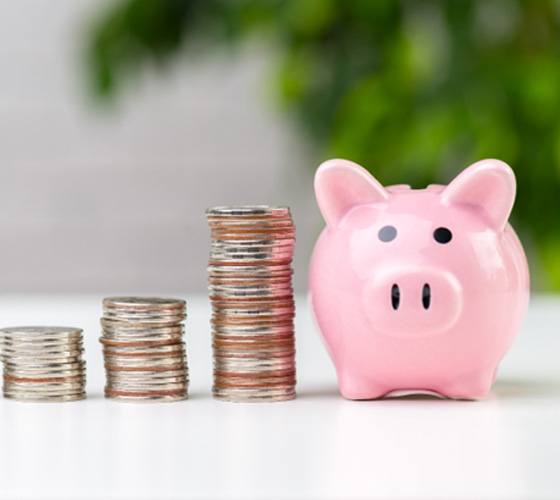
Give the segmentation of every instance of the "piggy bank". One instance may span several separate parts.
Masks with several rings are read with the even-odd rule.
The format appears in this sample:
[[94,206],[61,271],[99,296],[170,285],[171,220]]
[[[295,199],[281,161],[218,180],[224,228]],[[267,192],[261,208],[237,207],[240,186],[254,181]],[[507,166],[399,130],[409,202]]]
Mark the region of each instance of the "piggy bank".
[[430,185],[424,189],[412,189],[407,185],[383,186],[361,166],[346,160],[330,160],[320,165],[315,177],[316,198],[326,225],[315,247],[310,268],[310,302],[317,323],[335,366],[341,395],[349,399],[374,399],[396,391],[431,392],[454,399],[479,399],[488,393],[495,378],[498,364],[514,340],[527,309],[529,293],[528,265],[522,246],[508,220],[515,199],[516,183],[511,167],[500,161],[488,159],[477,162],[463,171],[449,185]]

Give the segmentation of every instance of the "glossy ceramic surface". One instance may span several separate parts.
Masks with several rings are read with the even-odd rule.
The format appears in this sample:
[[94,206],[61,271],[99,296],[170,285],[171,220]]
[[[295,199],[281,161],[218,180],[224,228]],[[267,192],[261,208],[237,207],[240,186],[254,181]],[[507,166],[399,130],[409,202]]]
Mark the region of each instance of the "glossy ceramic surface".
[[350,399],[376,398],[397,390],[432,391],[451,398],[474,399],[485,396],[492,385],[498,364],[512,343],[526,312],[529,294],[529,278],[526,257],[515,232],[507,222],[515,199],[515,177],[510,167],[498,160],[482,160],[467,168],[447,186],[433,185],[417,191],[405,185],[384,187],[362,167],[345,160],[330,160],[320,165],[315,178],[316,197],[327,225],[317,243],[310,266],[310,299],[316,319],[336,368],[341,394]]

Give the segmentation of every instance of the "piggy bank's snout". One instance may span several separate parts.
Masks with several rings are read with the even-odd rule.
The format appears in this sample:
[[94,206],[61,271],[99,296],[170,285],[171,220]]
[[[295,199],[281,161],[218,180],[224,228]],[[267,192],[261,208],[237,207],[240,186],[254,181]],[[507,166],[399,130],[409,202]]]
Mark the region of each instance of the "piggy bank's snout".
[[400,337],[415,337],[433,335],[445,332],[458,318],[462,304],[462,296],[460,284],[453,274],[442,270],[432,269],[395,269],[378,273],[367,283],[363,299],[366,312],[375,330],[388,335]]
[[[427,310],[431,307],[431,292],[432,288],[429,283],[424,283],[421,289],[421,300],[423,308]],[[400,306],[401,298],[401,291],[398,283],[394,283],[391,287],[391,305],[394,310],[398,310]]]

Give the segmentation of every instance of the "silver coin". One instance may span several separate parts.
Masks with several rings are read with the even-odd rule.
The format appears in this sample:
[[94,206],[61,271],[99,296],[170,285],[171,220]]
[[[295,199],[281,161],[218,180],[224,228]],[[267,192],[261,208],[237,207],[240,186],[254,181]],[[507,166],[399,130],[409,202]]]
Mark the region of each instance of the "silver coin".
[[139,347],[134,347],[130,348],[122,347],[105,346],[103,350],[104,356],[113,358],[134,359],[139,360],[151,358],[162,358],[184,356],[186,352],[184,344],[179,343],[171,345],[156,346],[151,348]]
[[174,344],[179,344],[183,342],[184,334],[181,332],[166,334],[156,334],[144,331],[136,333],[128,332],[124,334],[120,333],[110,332],[103,330],[101,338],[107,340],[109,345],[111,342],[136,343],[140,341],[155,342],[163,340],[167,340],[169,345]]
[[281,245],[274,245],[266,246],[262,245],[256,246],[245,246],[223,245],[220,246],[212,245],[210,256],[212,260],[224,259],[227,260],[228,258],[235,259],[239,257],[246,257],[258,259],[261,254],[265,258],[291,259],[293,255],[294,242],[290,242],[289,244]]
[[19,380],[29,380],[31,381],[36,379],[43,380],[48,379],[52,379],[75,378],[81,380],[85,380],[86,375],[84,371],[77,371],[79,370],[71,371],[64,371],[42,372],[37,372],[31,373],[19,371],[9,370],[4,370],[4,377],[12,377]]
[[134,357],[142,357],[151,355],[166,354],[171,354],[179,352],[185,352],[185,342],[180,342],[175,344],[169,345],[151,347],[147,348],[143,347],[121,347],[105,346],[103,350],[105,355],[118,355]]
[[30,360],[37,359],[46,360],[54,358],[61,358],[65,359],[72,358],[81,358],[84,351],[83,347],[66,349],[54,349],[47,347],[44,349],[32,349],[34,350],[20,349],[15,346],[4,346],[1,355],[5,358],[17,358],[25,360]]
[[106,365],[106,372],[108,377],[110,376],[115,378],[122,379],[128,378],[133,379],[162,379],[180,377],[184,377],[188,375],[188,368],[186,364],[176,365],[158,367],[145,367],[148,368],[139,370],[126,367],[123,370],[121,366]]
[[127,310],[131,309],[138,310],[156,310],[158,311],[168,309],[179,309],[184,310],[187,302],[181,299],[154,297],[143,297],[133,296],[125,297],[121,296],[119,297],[108,297],[103,300],[103,307],[110,308],[121,308]]
[[211,239],[216,240],[223,239],[222,235],[226,233],[235,238],[237,236],[241,239],[256,239],[260,237],[271,237],[286,234],[295,235],[295,228],[291,220],[287,217],[283,217],[253,216],[244,218],[240,217],[213,217],[207,217],[208,226],[210,230]]
[[2,353],[1,358],[4,364],[3,390],[5,397],[25,401],[68,401],[85,398],[85,363],[82,359],[83,349],[82,330],[74,327],[34,327],[10,327],[2,330]]
[[2,351],[9,351],[26,353],[30,355],[40,352],[65,352],[69,350],[74,350],[74,351],[83,349],[83,342],[41,342],[43,343],[35,342],[24,342],[14,341],[10,339],[2,341]]
[[236,322],[244,321],[245,322],[258,321],[262,319],[265,320],[268,318],[273,319],[280,318],[293,320],[295,316],[295,312],[293,308],[279,309],[267,309],[257,310],[228,308],[226,309],[213,310],[213,318],[223,322],[231,321]]
[[226,372],[249,373],[257,373],[272,372],[286,370],[293,370],[294,364],[294,360],[290,358],[281,358],[281,361],[278,361],[267,359],[257,361],[253,360],[240,359],[236,360],[226,359],[216,359],[214,363],[214,368],[219,371]]
[[106,391],[105,397],[110,399],[126,401],[127,402],[152,402],[156,403],[161,402],[177,402],[182,401],[188,399],[188,396],[186,392],[182,395],[176,396],[152,396],[141,394],[124,395],[120,395],[108,394]]
[[246,248],[278,248],[285,247],[294,248],[295,242],[294,232],[283,229],[277,233],[266,231],[253,234],[247,233],[244,228],[242,231],[233,231],[229,230],[217,232],[212,238],[211,243],[211,252],[213,249]]
[[230,340],[255,340],[266,341],[267,339],[280,341],[293,338],[293,328],[282,333],[264,333],[256,335],[252,332],[243,332],[243,331],[231,333],[232,332],[225,332],[222,330],[213,329],[212,334],[212,340],[219,342]]
[[232,284],[222,283],[210,283],[208,288],[215,295],[232,295],[234,296],[239,293],[249,294],[258,293],[263,291],[267,291],[270,293],[279,295],[283,294],[287,295],[293,293],[292,283],[288,282],[284,282],[276,283],[272,282],[264,283],[248,283],[240,284],[236,283]]
[[85,395],[85,391],[83,388],[75,390],[49,391],[40,392],[36,391],[31,391],[27,388],[23,389],[12,389],[8,388],[3,391],[4,397],[25,400],[40,400],[56,398],[69,398],[81,396],[81,400]]
[[64,381],[55,381],[41,379],[34,381],[28,381],[22,382],[15,380],[8,380],[4,377],[4,382],[5,386],[9,386],[10,388],[34,391],[42,391],[69,390],[79,388],[83,388],[83,379],[76,380],[72,379]]
[[146,311],[139,312],[133,311],[107,310],[103,312],[106,319],[115,319],[122,322],[129,323],[137,323],[146,322],[155,323],[159,322],[166,323],[181,322],[186,318],[186,314],[181,311],[171,311],[165,313]]
[[250,266],[228,265],[210,265],[206,268],[210,276],[230,276],[238,274],[244,277],[256,277],[263,278],[277,276],[293,276],[293,270],[290,264],[268,265],[259,264]]
[[86,361],[79,357],[75,359],[69,358],[64,358],[60,361],[45,360],[47,361],[31,359],[20,359],[12,357],[5,360],[3,365],[6,367],[19,367],[27,369],[31,369],[35,368],[40,369],[47,369],[51,368],[64,369],[74,369],[78,367],[85,367]]
[[23,326],[21,327],[7,327],[0,329],[1,334],[6,337],[11,336],[23,336],[29,338],[44,338],[53,337],[57,338],[73,336],[81,336],[83,329],[72,327],[48,326]]
[[176,365],[182,363],[186,363],[186,357],[184,354],[179,356],[167,357],[136,358],[132,358],[119,356],[105,356],[106,365],[124,367],[144,367],[148,366],[151,367],[172,365]]
[[270,263],[283,262],[291,262],[292,257],[290,253],[291,252],[271,250],[272,251],[248,252],[249,251],[241,252],[231,251],[215,252],[210,255],[210,260],[213,264],[220,263],[227,265],[241,264],[242,265],[253,265],[258,262]]
[[133,372],[131,373],[115,372],[108,371],[107,375],[111,381],[124,382],[140,382],[167,383],[167,382],[174,383],[188,381],[188,373],[184,370],[174,370],[176,371],[158,372]]
[[125,380],[121,379],[117,380],[112,379],[108,380],[106,388],[110,390],[135,392],[160,391],[168,392],[172,391],[176,392],[181,391],[188,392],[189,382],[188,377],[174,382],[170,380]]
[[213,239],[219,239],[222,233],[236,233],[241,236],[247,238],[254,238],[258,235],[277,235],[287,232],[291,234],[294,230],[293,222],[288,217],[262,217],[254,216],[244,219],[240,218],[214,217],[208,217],[207,219],[211,234]]
[[43,337],[23,335],[6,335],[2,336],[2,344],[19,345],[30,348],[39,348],[42,346],[52,346],[54,347],[64,345],[80,345],[83,341],[82,336],[80,335],[64,337]]
[[128,390],[140,392],[145,391],[175,391],[187,389],[187,380],[184,379],[176,382],[165,381],[161,380],[157,381],[144,381],[122,380],[110,380],[111,389],[122,391]]
[[147,324],[131,322],[124,322],[106,318],[102,318],[101,325],[104,331],[108,333],[114,332],[116,334],[138,334],[145,332],[154,335],[169,333],[184,333],[184,326],[182,322],[177,324],[165,324],[160,326],[152,324]]
[[295,240],[292,238],[284,238],[269,242],[263,241],[257,242],[253,240],[212,240],[210,254],[216,253],[229,252],[247,252],[256,253],[276,251],[281,251],[293,253],[295,245]]
[[229,389],[213,388],[213,394],[215,398],[232,402],[251,402],[268,401],[272,402],[277,401],[285,401],[294,399],[297,396],[293,387],[286,387],[284,388],[259,390],[245,389]]
[[213,393],[216,398],[234,401],[270,401],[292,399],[295,395],[295,348],[293,319],[296,314],[291,280],[293,273],[291,265],[295,243],[295,232],[288,209],[274,213],[260,207],[219,207],[206,211],[212,239],[208,269],[209,283],[209,294],[212,306],[212,345],[214,356],[214,386]]
[[268,251],[272,249],[294,251],[296,243],[295,233],[282,229],[282,231],[275,233],[268,231],[263,231],[251,234],[246,232],[236,231],[227,231],[215,232],[210,243],[210,255],[214,252],[220,252],[226,250],[236,250],[240,251],[249,250],[254,251],[259,248],[263,251]]
[[83,361],[81,355],[71,356],[60,356],[56,357],[55,355],[25,356],[3,355],[0,358],[5,364],[5,366],[9,366],[34,367],[52,367],[62,365],[67,365],[75,363],[80,363]]
[[73,394],[60,395],[56,396],[40,395],[30,395],[25,392],[19,392],[11,393],[13,392],[4,393],[5,398],[28,402],[68,402],[82,400],[86,398],[86,391]]
[[208,208],[205,213],[209,216],[250,216],[255,215],[288,216],[290,212],[289,208],[284,206],[253,205],[252,205],[248,205],[244,206],[219,206]]
[[186,315],[170,315],[166,316],[162,315],[126,315],[119,313],[105,312],[104,320],[113,320],[119,323],[114,326],[117,328],[127,325],[132,325],[138,327],[151,325],[170,326],[179,324],[186,319]]
[[220,301],[237,299],[238,300],[271,300],[278,299],[276,300],[289,299],[293,292],[286,291],[281,294],[278,294],[274,291],[263,289],[257,290],[241,290],[216,293],[210,293],[211,300]]
[[164,330],[156,329],[152,331],[144,329],[136,330],[109,330],[104,328],[102,331],[102,337],[111,340],[128,340],[132,341],[140,339],[158,340],[167,339],[177,339],[179,343],[183,337],[184,331],[180,329],[170,330]]
[[81,394],[85,395],[85,389],[83,386],[76,389],[65,388],[57,389],[51,389],[42,391],[38,390],[32,391],[27,387],[21,388],[9,386],[9,387],[4,386],[4,394],[7,398],[9,395],[18,397],[19,398],[23,398],[27,397],[33,399],[40,397],[49,397],[72,396],[76,396]]
[[34,360],[30,360],[22,361],[15,358],[11,358],[4,361],[4,369],[18,369],[30,372],[34,370],[42,370],[46,371],[51,370],[70,370],[81,369],[85,370],[86,364],[85,360],[80,358],[74,359],[65,359],[60,362],[46,362]]
[[267,371],[273,368],[280,370],[295,370],[295,360],[293,356],[282,356],[275,359],[279,360],[276,362],[268,357],[263,356],[259,359],[243,358],[244,357],[233,358],[229,358],[223,352],[215,356],[214,363],[214,368],[230,371],[236,371],[236,367],[253,372],[262,371]]
[[286,352],[280,353],[276,356],[272,353],[268,353],[260,351],[252,356],[239,352],[237,356],[232,353],[230,353],[223,351],[216,352],[214,360],[214,367],[243,366],[246,368],[254,367],[256,368],[260,367],[264,370],[266,370],[265,365],[261,365],[265,360],[269,360],[269,364],[276,362],[281,366],[287,366],[291,369],[295,369],[295,357],[294,352]]
[[210,259],[212,263],[237,264],[248,264],[253,265],[257,262],[269,262],[273,263],[280,262],[290,262],[291,258],[290,253],[272,252],[248,253],[238,253],[232,252],[228,253],[224,252],[219,254],[212,254]]
[[294,317],[295,311],[293,307],[260,308],[249,308],[227,307],[229,308],[220,307],[218,308],[213,308],[214,314],[223,317],[231,316],[253,318],[273,316],[277,315]]
[[288,325],[278,326],[255,324],[244,324],[227,326],[223,325],[213,327],[213,332],[218,335],[246,336],[247,335],[263,336],[268,335],[272,336],[275,335],[286,335],[293,334],[293,323],[290,322]]
[[184,316],[178,324],[163,324],[160,326],[149,323],[145,325],[141,322],[133,321],[121,321],[117,318],[113,318],[101,317],[101,326],[107,330],[124,331],[122,332],[130,331],[134,332],[144,330],[156,333],[160,332],[163,333],[170,331],[181,330],[181,332],[184,328],[183,322],[185,318]]
[[[134,334],[128,334],[124,335],[111,333],[109,334],[104,330],[101,339],[105,339],[102,343],[106,349],[108,348],[121,349],[120,344],[122,344],[122,349],[131,349],[137,344],[141,344],[142,342],[155,346],[159,343],[163,346],[181,345],[184,337],[182,333],[157,335],[146,332],[140,332],[138,335]],[[136,345],[140,349],[141,345]]]

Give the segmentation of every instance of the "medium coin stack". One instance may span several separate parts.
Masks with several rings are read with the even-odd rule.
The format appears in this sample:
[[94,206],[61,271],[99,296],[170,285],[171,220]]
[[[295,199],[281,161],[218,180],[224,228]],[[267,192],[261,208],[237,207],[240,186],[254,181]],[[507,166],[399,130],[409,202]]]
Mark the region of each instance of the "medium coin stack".
[[214,364],[214,398],[232,401],[281,401],[295,398],[295,364],[294,319],[295,308],[292,285],[292,261],[295,242],[295,230],[289,209],[285,207],[245,206],[241,207],[217,207],[206,210],[212,239],[209,266],[209,290],[213,310],[212,325]]
[[85,398],[85,362],[82,358],[83,350],[82,329],[67,327],[11,327],[2,329],[3,392],[5,397],[25,401],[73,401]]
[[146,297],[111,297],[103,300],[102,336],[100,340],[103,346],[106,375],[105,395],[109,398],[129,400],[174,401],[186,399],[188,391],[188,371],[184,340],[184,321],[186,317],[186,304],[184,300]]

